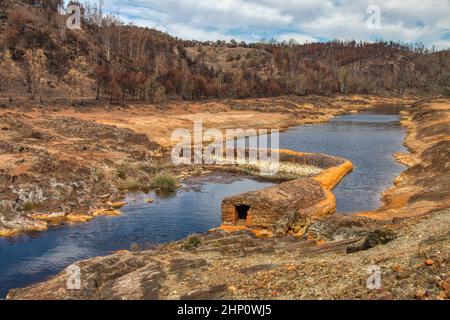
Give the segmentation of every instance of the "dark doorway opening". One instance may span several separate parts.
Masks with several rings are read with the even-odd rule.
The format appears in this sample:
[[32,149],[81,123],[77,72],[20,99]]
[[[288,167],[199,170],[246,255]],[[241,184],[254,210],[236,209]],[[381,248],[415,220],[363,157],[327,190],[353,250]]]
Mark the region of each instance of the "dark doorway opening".
[[237,217],[237,223],[245,223],[247,219],[249,208],[250,210],[250,206],[244,205],[237,205],[236,207],[235,205]]

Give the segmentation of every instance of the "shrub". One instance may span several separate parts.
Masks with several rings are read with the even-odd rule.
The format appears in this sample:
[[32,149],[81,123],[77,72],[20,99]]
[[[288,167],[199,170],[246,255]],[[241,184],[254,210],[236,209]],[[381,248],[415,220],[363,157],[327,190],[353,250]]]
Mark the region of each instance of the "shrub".
[[174,167],[173,166],[172,162],[168,161],[160,160],[148,160],[139,164],[139,170],[146,173],[147,174],[155,174],[164,170],[166,170],[172,167]]
[[102,170],[96,167],[92,167],[91,170],[91,177],[94,182],[98,182],[102,180],[104,178],[104,174],[103,174]]
[[169,173],[163,173],[155,176],[153,183],[153,187],[162,189],[167,190],[172,190],[176,189],[177,181],[176,177]]
[[201,243],[201,242],[200,238],[196,235],[190,235],[185,241],[184,245],[184,249],[189,250],[193,248],[194,248],[198,247]]
[[442,93],[443,93],[444,96],[449,97],[450,97],[450,88],[445,88],[447,89],[444,89]]
[[133,178],[128,178],[121,183],[120,184],[120,188],[124,190],[133,191],[146,190],[148,189],[148,185],[144,182],[140,180]]
[[158,167],[155,161],[147,161],[145,162],[140,164],[138,169],[147,174],[155,174],[157,173],[159,168]]
[[130,166],[129,163],[125,162],[122,162],[118,167],[116,171],[116,175],[121,179],[126,179],[130,170]]
[[24,211],[31,211],[35,209],[39,206],[39,204],[29,201],[27,202],[25,202],[22,206],[21,210]]

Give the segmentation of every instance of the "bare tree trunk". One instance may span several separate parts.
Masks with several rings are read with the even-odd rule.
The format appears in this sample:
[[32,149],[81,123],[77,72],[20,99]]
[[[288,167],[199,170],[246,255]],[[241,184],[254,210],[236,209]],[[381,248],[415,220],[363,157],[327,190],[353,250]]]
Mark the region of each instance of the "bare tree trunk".
[[96,98],[97,102],[99,100],[100,88],[100,81],[98,78],[97,83],[97,87]]

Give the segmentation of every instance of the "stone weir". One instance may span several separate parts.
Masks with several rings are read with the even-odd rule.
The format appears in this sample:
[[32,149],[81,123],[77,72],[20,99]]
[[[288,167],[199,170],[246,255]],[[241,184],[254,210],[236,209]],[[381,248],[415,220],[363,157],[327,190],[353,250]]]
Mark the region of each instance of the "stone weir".
[[307,177],[302,177],[260,190],[248,192],[226,198],[222,202],[222,222],[221,229],[229,232],[247,229],[259,236],[281,236],[289,234],[296,236],[303,236],[311,220],[321,219],[336,212],[336,199],[331,191],[347,173],[353,169],[353,164],[349,161],[341,158],[320,154],[304,153],[287,150],[279,150],[281,164],[287,164],[299,166],[314,167],[319,169],[317,174]]

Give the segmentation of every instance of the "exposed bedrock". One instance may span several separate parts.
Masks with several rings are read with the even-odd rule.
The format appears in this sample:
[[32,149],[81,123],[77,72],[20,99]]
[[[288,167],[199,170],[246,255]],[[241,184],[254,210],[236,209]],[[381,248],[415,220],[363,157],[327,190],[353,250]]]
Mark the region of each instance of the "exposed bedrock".
[[[446,210],[432,215],[392,223],[378,222],[367,218],[347,216],[337,214],[316,222],[310,227],[307,236],[323,239],[319,246],[317,241],[289,236],[283,237],[259,238],[246,229],[231,234],[218,229],[196,236],[197,246],[187,249],[187,240],[166,244],[150,251],[138,252],[122,251],[109,256],[93,258],[77,262],[49,280],[26,288],[9,290],[7,299],[320,299],[449,299],[449,278],[447,265],[450,239],[448,231],[450,211]],[[381,268],[383,290],[369,290],[366,285],[368,275],[367,268],[374,263]],[[79,289],[68,288],[74,266],[80,269],[81,281]]]

